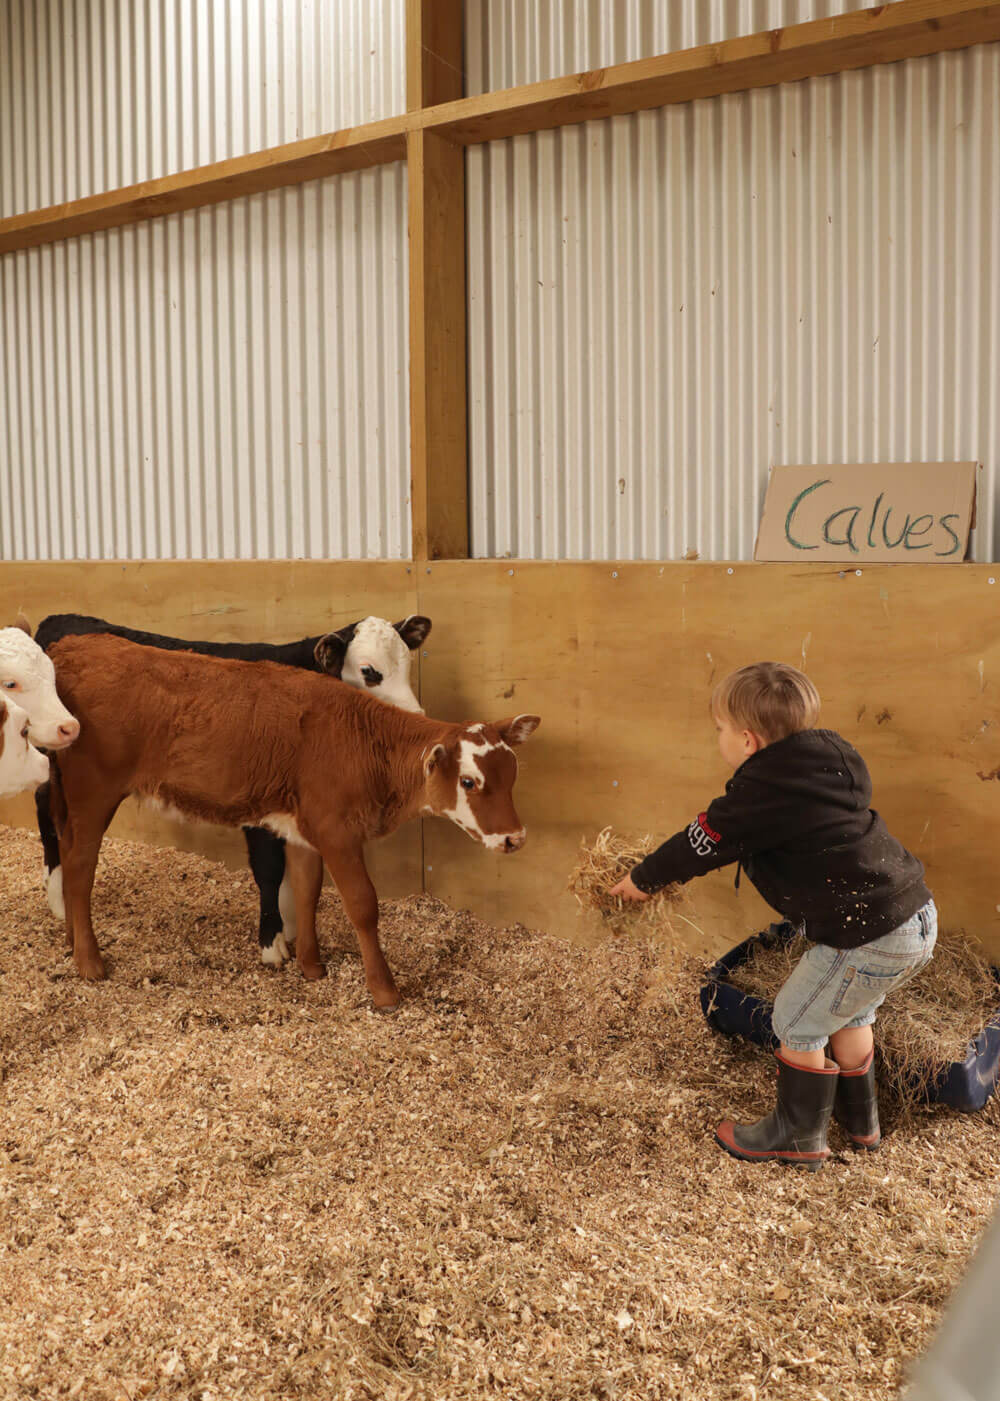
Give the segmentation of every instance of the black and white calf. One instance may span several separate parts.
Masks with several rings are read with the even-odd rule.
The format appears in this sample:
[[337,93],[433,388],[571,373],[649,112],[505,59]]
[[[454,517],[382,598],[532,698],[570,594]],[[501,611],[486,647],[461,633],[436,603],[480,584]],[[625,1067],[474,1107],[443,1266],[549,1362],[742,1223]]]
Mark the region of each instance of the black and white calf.
[[[148,633],[77,614],[50,615],[39,625],[34,638],[43,650],[65,636],[110,633],[147,646],[249,661],[269,661],[327,674],[404,710],[423,712],[409,682],[410,654],[419,647],[431,631],[431,620],[416,614],[394,624],[372,616],[329,633],[285,644],[190,641]],[[262,961],[279,967],[290,955],[294,936],[294,907],[285,873],[285,841],[264,828],[243,827],[251,870],[260,892],[259,941]],[[36,791],[36,807],[46,869],[46,891],[51,910],[59,918],[65,918],[58,841],[49,806],[49,785]]]

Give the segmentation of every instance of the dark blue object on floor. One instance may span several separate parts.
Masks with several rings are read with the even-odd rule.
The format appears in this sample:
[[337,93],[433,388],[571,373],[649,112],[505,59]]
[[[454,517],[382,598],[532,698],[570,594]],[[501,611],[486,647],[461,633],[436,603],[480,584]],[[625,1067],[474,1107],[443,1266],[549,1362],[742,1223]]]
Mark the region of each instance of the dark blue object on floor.
[[[776,1049],[778,1044],[771,1025],[772,1003],[738,989],[728,981],[732,972],[748,960],[753,947],[774,948],[795,938],[795,928],[787,921],[781,921],[738,945],[712,965],[700,990],[701,1007],[708,1023],[713,1029],[731,1037],[740,1036],[766,1049]],[[974,1112],[982,1108],[996,1090],[1000,1074],[1000,1012],[999,1008],[970,1045],[964,1059],[949,1064],[927,1088],[927,1102],[944,1104],[963,1112]],[[1000,985],[1000,970],[993,968],[994,975]]]

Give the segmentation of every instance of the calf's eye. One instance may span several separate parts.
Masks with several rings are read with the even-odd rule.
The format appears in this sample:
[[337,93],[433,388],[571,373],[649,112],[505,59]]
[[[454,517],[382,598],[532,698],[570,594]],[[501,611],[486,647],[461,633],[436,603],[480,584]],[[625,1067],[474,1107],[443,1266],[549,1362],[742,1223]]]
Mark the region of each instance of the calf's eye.
[[468,791],[474,790],[476,786],[475,780],[470,777],[462,777],[460,781],[462,788]]
[[3,682],[4,689],[11,691],[15,691],[20,689],[18,681],[11,681]]
[[21,732],[21,737],[27,741],[29,727],[27,723],[26,723]]

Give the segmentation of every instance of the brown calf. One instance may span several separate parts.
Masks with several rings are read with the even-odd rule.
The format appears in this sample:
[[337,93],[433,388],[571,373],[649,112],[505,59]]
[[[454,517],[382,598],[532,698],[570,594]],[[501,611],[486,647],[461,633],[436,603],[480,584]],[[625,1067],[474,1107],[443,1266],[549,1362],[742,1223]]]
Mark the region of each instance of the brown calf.
[[511,799],[518,765],[511,747],[527,739],[540,722],[532,715],[492,723],[450,724],[396,709],[327,677],[266,662],[250,663],[145,647],[112,635],[67,636],[50,647],[61,697],[81,723],[81,737],[54,759],[55,812],[63,873],[67,936],[79,974],[88,979],[104,977],[104,967],[93,932],[89,902],[102,837],[121,801],[130,793],[188,817],[231,826],[264,825],[285,838],[298,924],[295,956],[306,978],[324,976],[315,934],[315,913],[325,861],[358,936],[369,991],[377,1007],[394,1007],[400,998],[378,942],[378,902],[363,859],[363,845],[418,815],[444,815],[491,849],[514,851],[524,843],[524,833]]

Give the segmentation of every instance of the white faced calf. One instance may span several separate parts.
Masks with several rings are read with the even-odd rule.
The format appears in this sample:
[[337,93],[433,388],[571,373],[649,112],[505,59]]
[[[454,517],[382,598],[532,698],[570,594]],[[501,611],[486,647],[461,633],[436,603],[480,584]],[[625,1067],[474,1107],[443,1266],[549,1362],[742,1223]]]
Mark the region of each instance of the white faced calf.
[[20,707],[27,714],[29,739],[36,745],[53,751],[64,748],[75,740],[80,730],[79,724],[57,697],[54,664],[31,637],[26,625],[0,628],[0,694]]
[[0,798],[10,797],[27,789],[35,789],[49,777],[49,760],[33,746],[29,741],[29,721],[26,712],[10,700],[4,700],[0,695]]
[[[396,624],[375,616],[370,616],[333,636],[346,638],[346,649],[337,674],[343,681],[359,690],[364,690],[401,709],[416,712],[423,710],[410,686],[409,676],[411,652],[418,648],[430,630],[430,621],[417,615]],[[321,642],[317,647],[317,658],[323,670],[333,671],[332,667],[324,664]]]

